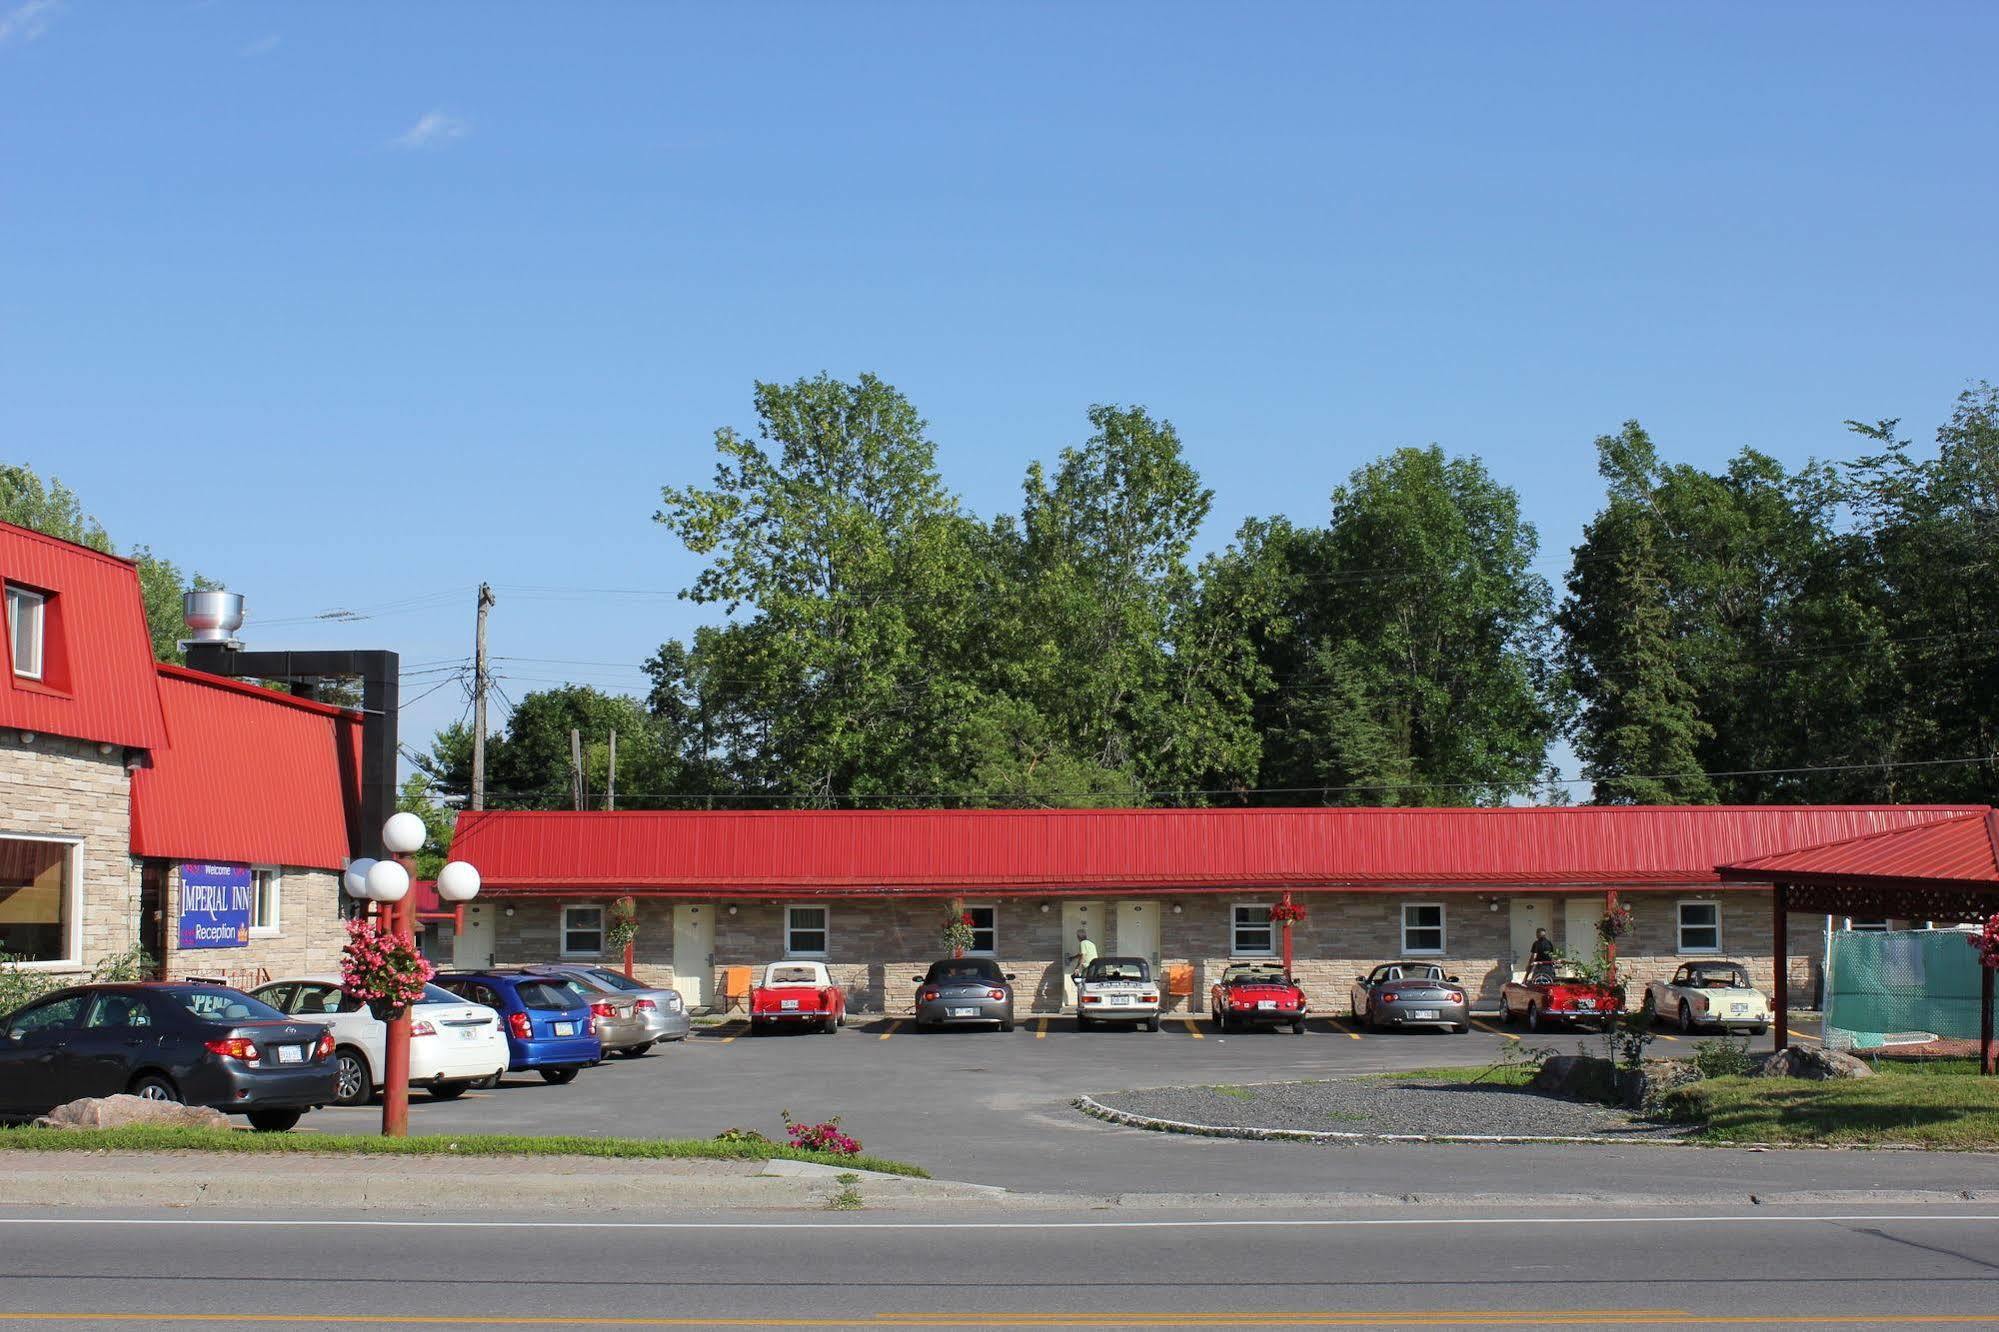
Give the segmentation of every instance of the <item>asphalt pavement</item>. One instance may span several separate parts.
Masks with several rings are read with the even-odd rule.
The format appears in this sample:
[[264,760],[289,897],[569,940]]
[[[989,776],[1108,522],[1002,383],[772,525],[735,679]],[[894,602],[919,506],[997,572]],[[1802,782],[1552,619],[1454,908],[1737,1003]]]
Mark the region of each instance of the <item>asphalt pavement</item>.
[[351,1329],[358,1326],[543,1327],[1261,1328],[1266,1327],[1990,1327],[1999,1260],[1999,1208],[1624,1211],[1605,1205],[1561,1209],[1534,1207],[1441,1216],[1413,1207],[1216,1221],[1195,1213],[1131,1220],[983,1218],[975,1205],[943,1216],[824,1215],[777,1221],[710,1218],[632,1224],[570,1213],[393,1220],[286,1212],[109,1219],[73,1213],[0,1215],[0,1328],[163,1326]]

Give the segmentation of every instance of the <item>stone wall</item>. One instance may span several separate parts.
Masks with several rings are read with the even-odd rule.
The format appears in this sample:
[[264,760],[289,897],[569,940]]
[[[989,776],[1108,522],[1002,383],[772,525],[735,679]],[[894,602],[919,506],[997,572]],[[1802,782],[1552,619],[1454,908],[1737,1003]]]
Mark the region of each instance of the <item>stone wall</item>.
[[138,943],[139,875],[130,856],[130,780],[121,748],[104,754],[96,744],[41,733],[25,744],[18,730],[0,731],[0,832],[80,840],[80,884],[71,897],[81,903],[81,935],[79,953],[66,964],[36,967],[54,974],[84,973],[100,961],[126,953]]
[[[1401,903],[1414,900],[1444,903],[1446,953],[1433,959],[1468,986],[1480,1008],[1497,1008],[1500,989],[1512,970],[1510,898],[1501,894],[1299,893],[1309,916],[1294,928],[1294,968],[1316,1012],[1345,1013],[1352,981],[1376,964],[1401,957]],[[942,903],[875,901],[828,902],[830,934],[826,964],[855,1011],[908,1012],[915,988],[911,981],[941,954]],[[1692,889],[1682,892],[1624,894],[1635,924],[1618,949],[1621,973],[1635,986],[1670,973],[1686,958],[1677,953],[1677,903],[1681,900],[1715,900],[1721,905],[1722,956],[1746,963],[1759,985],[1769,987],[1772,972],[1770,903],[1767,892]],[[1230,962],[1230,921],[1234,901],[1269,901],[1270,894],[1226,896],[1188,894],[1139,899],[1158,903],[1160,967],[1192,966],[1193,994],[1168,998],[1168,1012],[1206,1012],[1208,990]],[[1071,945],[1063,936],[1061,900],[1001,899],[996,902],[998,962],[1016,977],[1017,1007],[1022,1014],[1062,1011],[1062,958]],[[715,904],[715,993],[721,993],[721,970],[731,965],[759,966],[784,957],[783,907],[772,903]],[[558,955],[558,904],[518,900],[513,916],[498,919],[497,962],[553,961]],[[662,986],[673,979],[672,903],[641,901],[635,973]],[[1821,941],[1822,917],[1792,917],[1789,931],[1794,1005],[1811,1002]],[[1097,946],[1104,956],[1120,952],[1115,909],[1107,909]],[[1569,899],[1601,903],[1603,894],[1531,893],[1553,903],[1555,921],[1563,923]]]
[[256,983],[258,974],[271,979],[300,975],[338,975],[346,933],[338,911],[342,890],[338,871],[284,867],[280,888],[279,925],[274,934],[253,931],[247,947],[183,950],[177,947],[180,892],[180,867],[175,863],[168,878],[165,974],[170,977],[211,977],[242,985]]

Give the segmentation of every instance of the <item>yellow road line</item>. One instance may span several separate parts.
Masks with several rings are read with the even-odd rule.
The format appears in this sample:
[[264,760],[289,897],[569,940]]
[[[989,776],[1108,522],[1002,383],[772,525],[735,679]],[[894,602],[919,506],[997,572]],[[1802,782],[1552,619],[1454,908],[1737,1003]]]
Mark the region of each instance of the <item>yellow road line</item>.
[[894,1019],[889,1021],[887,1028],[881,1033],[878,1039],[884,1041],[890,1039],[901,1026],[901,1019]]
[[1200,1040],[1205,1038],[1193,1017],[1185,1017],[1181,1019],[1186,1025],[1187,1034],[1193,1039]]
[[[1342,1021],[1329,1017],[1328,1021],[1335,1030],[1345,1035],[1350,1039],[1358,1041],[1363,1039],[1362,1033],[1351,1029]],[[1349,1018],[1348,1020],[1358,1025],[1358,1019]]]
[[1682,1038],[1663,1032],[1654,1032],[1653,1034],[1656,1038],[1676,1043]]
[[1049,1019],[1046,1016],[1039,1019],[1034,1038],[1038,1040],[1045,1038],[1048,1032]]
[[221,1325],[323,1324],[367,1326],[569,1327],[952,1328],[994,1328],[1237,1327],[1246,1325],[1300,1327],[1449,1327],[1835,1326],[1877,1324],[1905,1326],[1991,1324],[1991,1314],[1906,1313],[1701,1315],[1682,1310],[1491,1310],[1156,1313],[881,1313],[834,1317],[723,1317],[425,1314],[89,1312],[0,1311],[0,1322],[143,1322]]
[[724,1045],[732,1042],[747,1029],[747,1024],[739,1026],[719,1028],[716,1030],[729,1030],[729,1035],[719,1037],[719,1042]]
[[1520,1036],[1489,1025],[1476,1019],[1467,1018],[1471,1025],[1492,1034],[1498,1035],[1506,1039],[1517,1042],[1521,1040]]
[[1808,1040],[1817,1043],[1823,1043],[1822,1037],[1801,1031],[1794,1030],[1788,1033],[1792,1038]]

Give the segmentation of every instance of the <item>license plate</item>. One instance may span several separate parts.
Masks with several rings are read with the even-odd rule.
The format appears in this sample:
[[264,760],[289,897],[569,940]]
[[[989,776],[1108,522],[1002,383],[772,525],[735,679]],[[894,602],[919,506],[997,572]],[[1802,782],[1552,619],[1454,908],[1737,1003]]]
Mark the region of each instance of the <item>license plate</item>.
[[298,1045],[279,1045],[277,1049],[277,1062],[281,1064],[299,1064],[304,1062],[305,1047]]
[[979,1014],[979,1010],[975,1008],[951,1008],[948,1015],[953,1018],[976,1018]]
[[1410,1019],[1415,1020],[1439,1020],[1439,1011],[1432,1009],[1420,1009],[1410,1011]]
[[780,1001],[782,1010],[798,1010],[800,1001],[795,999],[785,999]]
[[1111,1003],[1115,1006],[1129,1006],[1133,1001],[1130,996],[1121,995],[1111,996]]
[[1596,1001],[1592,999],[1580,999],[1574,1002],[1577,1009],[1584,1010],[1594,1010],[1597,1006]]
[[1730,1006],[1732,1013],[1741,1014],[1747,1013],[1749,1009],[1747,1004],[1734,1004]]
[[1277,1003],[1273,1000],[1259,1000],[1256,1007],[1260,1010],[1274,1010]]
[[475,1041],[479,1039],[481,1033],[477,1028],[467,1027],[460,1030],[461,1040],[470,1041]]
[[555,1022],[552,1026],[553,1034],[557,1036],[570,1036],[574,1034],[575,1026],[573,1022]]

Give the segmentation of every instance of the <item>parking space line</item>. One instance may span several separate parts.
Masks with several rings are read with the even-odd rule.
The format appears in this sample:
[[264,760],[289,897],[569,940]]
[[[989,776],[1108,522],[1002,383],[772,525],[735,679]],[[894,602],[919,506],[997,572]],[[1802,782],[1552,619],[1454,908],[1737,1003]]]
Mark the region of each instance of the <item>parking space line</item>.
[[886,1029],[879,1035],[878,1040],[889,1040],[901,1026],[901,1019],[891,1019]]
[[719,1038],[721,1044],[725,1045],[732,1042],[747,1029],[746,1026],[738,1026],[730,1030],[728,1035]]
[[1194,1018],[1190,1017],[1185,1017],[1181,1019],[1186,1025],[1187,1034],[1193,1039],[1198,1040],[1205,1039]]
[[1343,1022],[1335,1018],[1328,1017],[1327,1021],[1335,1030],[1353,1040],[1362,1040],[1363,1036],[1357,1031],[1351,1029]]
[[1655,1037],[1671,1042],[1678,1043],[1681,1038],[1664,1032],[1652,1032]]
[[1822,1037],[1805,1032],[1796,1030],[1792,1030],[1788,1034],[1795,1038],[1803,1039],[1818,1043],[1823,1043]]
[[1040,1040],[1045,1038],[1048,1032],[1049,1019],[1046,1017],[1041,1017],[1038,1022],[1037,1028],[1034,1035],[1034,1039]]
[[1520,1036],[1488,1025],[1475,1019],[1467,1018],[1471,1025],[1492,1034],[1501,1036],[1509,1040],[1517,1042],[1521,1040]]

